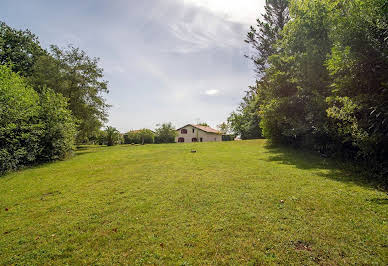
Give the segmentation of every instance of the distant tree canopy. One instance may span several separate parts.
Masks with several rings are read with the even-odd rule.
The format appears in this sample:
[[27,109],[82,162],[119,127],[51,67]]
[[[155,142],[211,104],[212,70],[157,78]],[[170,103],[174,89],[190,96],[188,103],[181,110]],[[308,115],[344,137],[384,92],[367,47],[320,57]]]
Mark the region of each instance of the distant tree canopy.
[[27,30],[23,31],[15,30],[1,22],[0,27],[0,64],[10,64],[12,70],[27,78],[28,83],[39,93],[43,91],[45,87],[52,89],[54,92],[62,94],[68,100],[68,107],[76,118],[78,127],[77,140],[78,143],[86,142],[95,135],[107,119],[107,109],[109,106],[103,97],[104,93],[108,93],[107,85],[107,81],[103,80],[103,69],[98,66],[99,58],[91,58],[83,51],[76,47],[70,46],[65,49],[52,45],[48,51],[41,47],[36,36]]
[[152,130],[148,129],[142,129],[140,130],[134,130],[127,132],[124,136],[124,140],[125,144],[149,144],[154,143],[155,134]]
[[238,110],[231,115],[228,120],[233,130],[243,136],[249,136],[250,129],[257,134],[261,130],[255,127],[258,122],[264,136],[275,142],[316,150],[327,155],[339,155],[364,164],[381,178],[388,175],[388,99],[388,5],[386,0],[353,0],[335,1],[325,0],[287,1],[267,1],[266,12],[256,29],[252,27],[248,35],[247,41],[256,53],[248,57],[253,60],[258,77],[256,84],[250,88]]
[[175,142],[175,138],[177,134],[176,131],[175,127],[170,122],[168,123],[164,123],[158,126],[155,131],[155,143],[171,143]]
[[204,122],[201,122],[196,125],[198,125],[210,127],[208,123]]

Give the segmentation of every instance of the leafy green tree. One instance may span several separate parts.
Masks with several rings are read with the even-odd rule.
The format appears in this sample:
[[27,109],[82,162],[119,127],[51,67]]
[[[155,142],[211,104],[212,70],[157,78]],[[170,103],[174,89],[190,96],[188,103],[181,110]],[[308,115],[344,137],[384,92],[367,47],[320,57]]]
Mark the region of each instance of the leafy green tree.
[[250,86],[237,110],[233,112],[228,118],[228,122],[234,133],[240,135],[242,139],[253,139],[262,137],[262,131],[260,125],[261,117],[259,114],[260,106],[263,102],[263,95],[262,91],[266,89],[263,85],[265,78],[265,73],[269,66],[269,57],[279,51],[277,43],[282,37],[281,32],[290,19],[289,12],[289,0],[267,0],[265,7],[265,12],[262,16],[262,20],[258,18],[256,27],[251,26],[250,30],[247,35],[245,42],[251,46],[252,54],[246,57],[252,60],[255,66],[255,71],[258,75],[258,80],[254,86]]
[[[380,0],[368,0],[366,1],[345,1],[347,8],[341,8],[341,12],[332,13],[331,22],[337,26],[335,31],[331,31],[331,37],[334,44],[330,55],[326,64],[333,82],[331,84],[332,94],[327,100],[329,107],[327,111],[328,116],[333,122],[336,135],[342,143],[343,152],[351,153],[354,157],[361,158],[388,174],[387,158],[388,154],[388,32],[388,2]],[[331,4],[332,8],[340,8],[335,4]]]
[[48,161],[60,159],[64,159],[71,154],[74,148],[74,144],[76,133],[77,133],[75,120],[70,111],[67,107],[68,107],[67,99],[60,94],[56,93],[50,89],[45,89],[39,94],[41,110],[39,117],[43,126],[44,133],[40,138],[40,146],[42,147],[38,157],[38,161]]
[[32,69],[35,63],[38,58],[46,53],[44,49],[40,45],[37,37],[28,30],[16,30],[10,27],[6,24],[4,22],[0,22],[0,64],[2,65],[11,63],[12,70],[18,73],[23,76],[30,76],[32,73]]
[[109,126],[105,128],[105,142],[107,146],[113,146],[121,143],[121,135],[119,131],[116,128]]
[[72,152],[74,140],[75,128],[75,123],[70,111],[67,108],[67,101],[61,96],[48,89],[39,94],[21,77],[15,73],[7,65],[0,65],[0,173],[16,169],[22,166],[44,161],[48,161],[65,158]]
[[99,145],[105,145],[106,143],[106,131],[100,129],[100,130],[97,131],[96,134],[94,138],[95,138],[95,142],[93,142]]
[[250,90],[246,92],[246,95],[243,99],[237,111],[232,112],[228,119],[228,123],[230,127],[234,134],[240,135],[242,139],[256,139],[262,137],[262,131],[259,125],[260,121],[259,110],[259,98],[254,88],[250,88]]
[[38,119],[40,111],[39,102],[39,96],[32,88],[28,86],[22,78],[3,64],[0,68],[0,174],[9,170],[13,170],[23,165],[27,165],[33,163],[39,154],[39,140],[43,130],[43,126]]
[[170,122],[168,123],[164,123],[160,125],[156,125],[158,126],[155,131],[155,143],[171,143],[175,142],[175,138],[177,134],[175,127]]
[[291,20],[284,29],[282,36],[278,43],[279,52],[269,57],[270,66],[266,72],[263,94],[264,100],[260,107],[261,123],[265,136],[279,142],[296,145],[313,147],[317,142],[324,141],[323,146],[329,142],[329,133],[327,129],[326,109],[327,105],[325,100],[330,92],[328,88],[329,82],[328,72],[325,66],[326,55],[330,52],[331,42],[329,35],[329,27],[328,23],[329,11],[326,5],[320,1],[311,0],[302,2],[293,1],[291,8]]
[[76,47],[70,46],[66,49],[61,49],[54,45],[50,46],[50,52],[43,49],[40,45],[37,37],[28,30],[15,30],[4,23],[0,23],[0,65],[11,63],[12,70],[27,78],[33,88],[40,93],[45,87],[50,88],[56,92],[61,94],[68,99],[68,107],[77,119],[78,127],[77,142],[86,142],[90,139],[93,139],[101,127],[107,120],[107,109],[109,106],[103,97],[104,93],[108,93],[107,85],[107,81],[103,80],[103,69],[98,66],[99,59],[90,57],[83,51]]
[[268,67],[268,60],[270,56],[277,52],[276,43],[281,37],[280,33],[289,20],[290,19],[289,12],[289,0],[266,0],[265,13],[262,15],[263,19],[258,18],[256,27],[251,26],[246,38],[245,42],[250,44],[254,54],[246,57],[252,60],[255,65],[255,70],[261,78]]
[[[290,8],[291,19],[280,33],[281,38],[275,43],[276,52],[268,57],[264,74],[257,87],[257,93],[260,104],[259,108],[260,122],[264,135],[274,141],[305,147],[327,154],[340,154],[345,157],[366,165],[370,172],[379,172],[381,178],[388,173],[388,165],[386,161],[388,154],[388,75],[388,4],[385,0],[347,1],[314,0],[298,1],[292,0]],[[242,115],[235,120],[243,125]]]
[[104,92],[108,94],[107,81],[103,80],[103,69],[98,66],[99,58],[91,58],[83,51],[70,45],[65,51],[54,45],[50,47],[50,54],[39,57],[34,66],[32,74],[28,81],[39,91],[44,87],[52,88],[56,92],[60,93],[68,99],[69,108],[78,121],[78,129],[77,142],[81,143],[86,142],[95,135],[107,119],[107,109],[109,106],[103,97]]
[[221,124],[217,125],[218,130],[224,134],[229,134],[230,132],[230,125],[228,123],[222,122]]

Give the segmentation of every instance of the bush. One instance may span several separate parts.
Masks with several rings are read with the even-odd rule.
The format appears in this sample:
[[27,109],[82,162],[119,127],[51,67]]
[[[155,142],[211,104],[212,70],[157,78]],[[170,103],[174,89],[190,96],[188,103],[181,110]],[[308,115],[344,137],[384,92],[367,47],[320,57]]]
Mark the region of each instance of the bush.
[[75,121],[69,109],[67,109],[67,103],[65,98],[61,94],[60,95],[49,89],[45,89],[40,95],[41,114],[40,117],[43,127],[44,132],[40,139],[40,145],[42,149],[39,155],[39,161],[47,161],[59,159],[63,159],[71,153],[74,147],[74,140],[77,132],[76,129]]
[[17,169],[17,166],[29,164],[35,161],[39,152],[39,139],[42,134],[44,126],[39,123],[39,115],[40,111],[39,100],[39,96],[32,87],[27,86],[23,79],[13,72],[6,66],[2,65],[0,68],[0,173],[4,173],[5,171]]
[[154,143],[154,139],[155,135],[153,131],[148,129],[142,129],[140,130],[136,130],[130,131],[124,135],[124,143],[127,144],[133,144],[131,143],[140,144],[149,144]]
[[165,123],[161,125],[156,129],[155,138],[155,143],[173,143],[175,142],[175,138],[177,134],[175,129],[172,125],[171,123]]
[[119,144],[121,144],[122,140],[122,137],[120,133],[116,128],[108,126],[105,130],[105,139],[104,143],[108,146],[113,146]]
[[12,72],[8,66],[0,65],[0,175],[10,170],[14,170],[22,166],[30,164],[64,158],[72,151],[74,141],[75,127],[75,123],[70,111],[66,110],[67,104],[65,98],[48,89],[39,94],[31,87],[27,85],[24,79],[17,74]]

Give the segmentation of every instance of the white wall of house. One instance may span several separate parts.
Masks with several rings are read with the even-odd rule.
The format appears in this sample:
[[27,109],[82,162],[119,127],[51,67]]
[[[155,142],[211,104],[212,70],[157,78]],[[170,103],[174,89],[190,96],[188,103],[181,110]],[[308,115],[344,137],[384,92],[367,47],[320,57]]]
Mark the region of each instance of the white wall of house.
[[[202,138],[202,142],[213,142],[222,141],[222,135],[213,133],[206,132],[189,125],[177,130],[177,137],[175,138],[175,142],[178,142],[179,138],[184,138],[184,143],[189,143],[193,142],[193,138],[197,138],[197,142],[201,142],[201,138]],[[187,130],[187,134],[182,134],[180,130],[185,129]]]

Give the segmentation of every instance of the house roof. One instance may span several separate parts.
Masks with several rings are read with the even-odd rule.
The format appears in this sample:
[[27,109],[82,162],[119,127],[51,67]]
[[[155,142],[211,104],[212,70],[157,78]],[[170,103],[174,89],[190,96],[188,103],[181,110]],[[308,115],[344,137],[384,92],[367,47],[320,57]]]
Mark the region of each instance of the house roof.
[[188,124],[182,127],[177,129],[178,130],[179,130],[187,126],[191,126],[200,130],[210,133],[218,134],[222,134],[223,133],[219,131],[210,127],[206,126],[190,124]]

